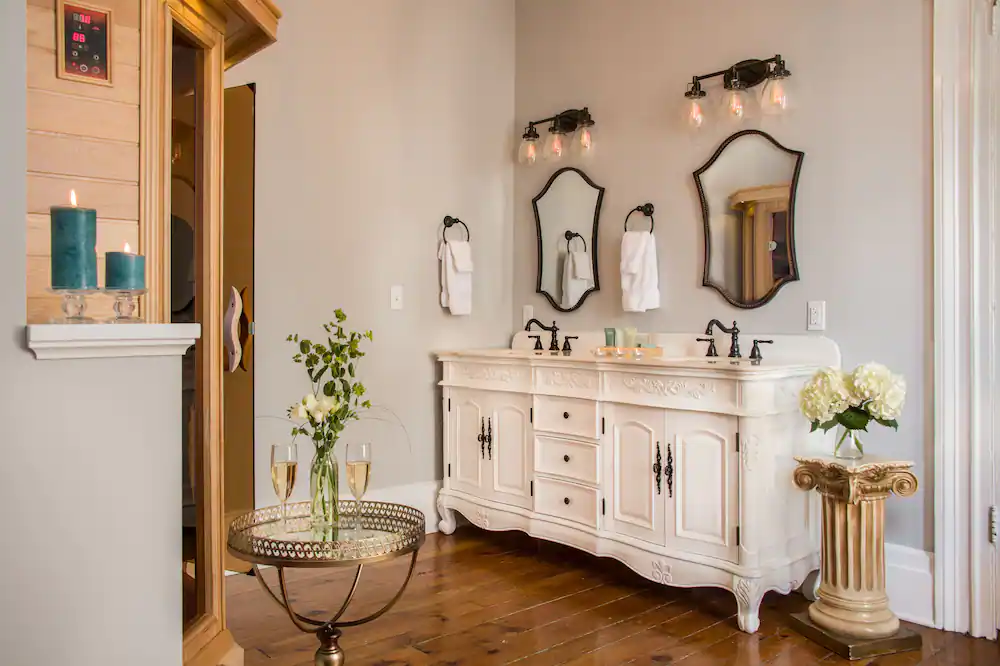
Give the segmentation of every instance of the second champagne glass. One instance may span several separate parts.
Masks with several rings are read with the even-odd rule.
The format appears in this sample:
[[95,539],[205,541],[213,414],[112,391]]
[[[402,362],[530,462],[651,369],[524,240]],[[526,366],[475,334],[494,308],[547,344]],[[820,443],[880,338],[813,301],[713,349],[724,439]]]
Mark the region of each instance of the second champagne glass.
[[284,528],[286,517],[286,503],[294,488],[297,472],[297,447],[294,443],[273,444],[271,448],[271,475],[273,487],[281,506],[281,521]]
[[347,474],[349,488],[356,501],[356,518],[355,533],[360,536],[361,528],[361,501],[367,490],[370,476],[371,456],[370,443],[349,443],[347,450]]

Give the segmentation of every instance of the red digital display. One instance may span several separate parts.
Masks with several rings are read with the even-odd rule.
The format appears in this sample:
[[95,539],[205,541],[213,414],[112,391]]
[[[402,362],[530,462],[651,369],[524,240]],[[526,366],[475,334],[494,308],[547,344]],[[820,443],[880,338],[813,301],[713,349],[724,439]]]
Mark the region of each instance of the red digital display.
[[81,79],[105,83],[110,82],[110,53],[109,44],[110,12],[98,10],[75,4],[63,3],[63,21],[62,32],[64,36],[61,72],[69,78]]

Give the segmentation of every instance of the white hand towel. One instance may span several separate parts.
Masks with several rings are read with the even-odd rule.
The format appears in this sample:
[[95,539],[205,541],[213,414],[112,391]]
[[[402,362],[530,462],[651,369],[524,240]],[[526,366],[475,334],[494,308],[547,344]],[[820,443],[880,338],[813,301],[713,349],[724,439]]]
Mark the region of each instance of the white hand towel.
[[[571,308],[577,305],[580,299],[593,285],[589,254],[585,252],[569,252],[565,257],[563,266],[562,279],[562,308]],[[586,274],[586,277],[579,277]]]
[[622,240],[620,265],[623,309],[627,312],[642,312],[659,307],[660,299],[658,284],[658,270],[654,235],[645,231],[627,231]]
[[471,248],[468,242],[444,242],[438,251],[442,262],[442,306],[448,307],[452,315],[466,315],[471,314],[472,304],[472,267]]

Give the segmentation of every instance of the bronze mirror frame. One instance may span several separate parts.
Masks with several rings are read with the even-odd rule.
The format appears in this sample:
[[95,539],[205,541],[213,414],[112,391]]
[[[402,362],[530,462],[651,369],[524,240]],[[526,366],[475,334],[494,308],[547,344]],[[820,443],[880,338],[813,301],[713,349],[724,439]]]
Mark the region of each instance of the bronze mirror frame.
[[[536,293],[544,295],[552,307],[561,312],[572,312],[581,307],[591,293],[600,291],[600,285],[598,267],[598,246],[599,224],[603,200],[606,188],[598,185],[581,169],[567,166],[556,170],[550,177],[544,187],[532,200],[532,206],[536,223],[537,245],[537,268]],[[542,276],[543,244],[541,223],[538,202],[547,193],[558,177],[568,171],[574,172],[580,176],[588,186],[597,191],[592,231],[592,238],[589,244],[591,256],[594,280],[594,286],[583,293],[575,305],[569,308],[562,307],[550,293],[542,289]]]
[[[795,209],[798,183],[805,152],[787,148],[766,132],[756,129],[745,129],[728,136],[706,163],[693,173],[701,204],[704,234],[704,257],[702,286],[714,288],[729,304],[742,309],[753,309],[761,307],[771,301],[785,284],[799,280],[800,276],[797,260],[795,240]],[[738,300],[721,286],[712,281],[710,277],[711,247],[711,235],[708,203],[701,177],[720,157],[727,147],[738,138],[755,135],[763,137],[778,149],[796,158],[790,189],[788,219],[789,275],[780,278],[764,296],[751,302],[745,302]]]

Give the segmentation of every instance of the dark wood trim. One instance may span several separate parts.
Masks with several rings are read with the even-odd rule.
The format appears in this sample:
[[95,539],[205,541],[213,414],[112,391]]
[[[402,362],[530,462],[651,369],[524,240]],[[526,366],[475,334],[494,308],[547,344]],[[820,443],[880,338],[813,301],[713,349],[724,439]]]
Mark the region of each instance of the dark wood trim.
[[[704,251],[703,286],[714,288],[729,304],[742,309],[752,309],[760,307],[771,301],[785,284],[800,280],[795,244],[795,206],[798,182],[805,153],[787,148],[766,132],[755,129],[748,129],[734,133],[725,140],[707,162],[693,173],[700,200],[704,227]],[[743,302],[726,292],[724,288],[711,281],[709,274],[711,254],[711,243],[708,204],[701,178],[702,174],[710,168],[732,142],[739,138],[748,135],[758,135],[763,137],[779,149],[796,157],[793,177],[790,190],[788,218],[788,244],[790,260],[790,275],[779,279],[763,297],[751,302]]]
[[[561,312],[571,312],[581,307],[591,293],[600,290],[598,263],[598,246],[599,222],[605,188],[598,185],[583,171],[575,167],[563,167],[554,172],[540,193],[532,199],[532,206],[536,223],[537,247],[537,269],[536,292],[544,295],[553,308]],[[594,286],[586,291],[572,308],[563,308],[552,295],[542,289],[542,235],[540,217],[538,209],[538,202],[547,192],[559,175],[569,171],[577,173],[590,186],[598,191],[598,196],[595,209],[592,236],[591,249],[594,279]]]

